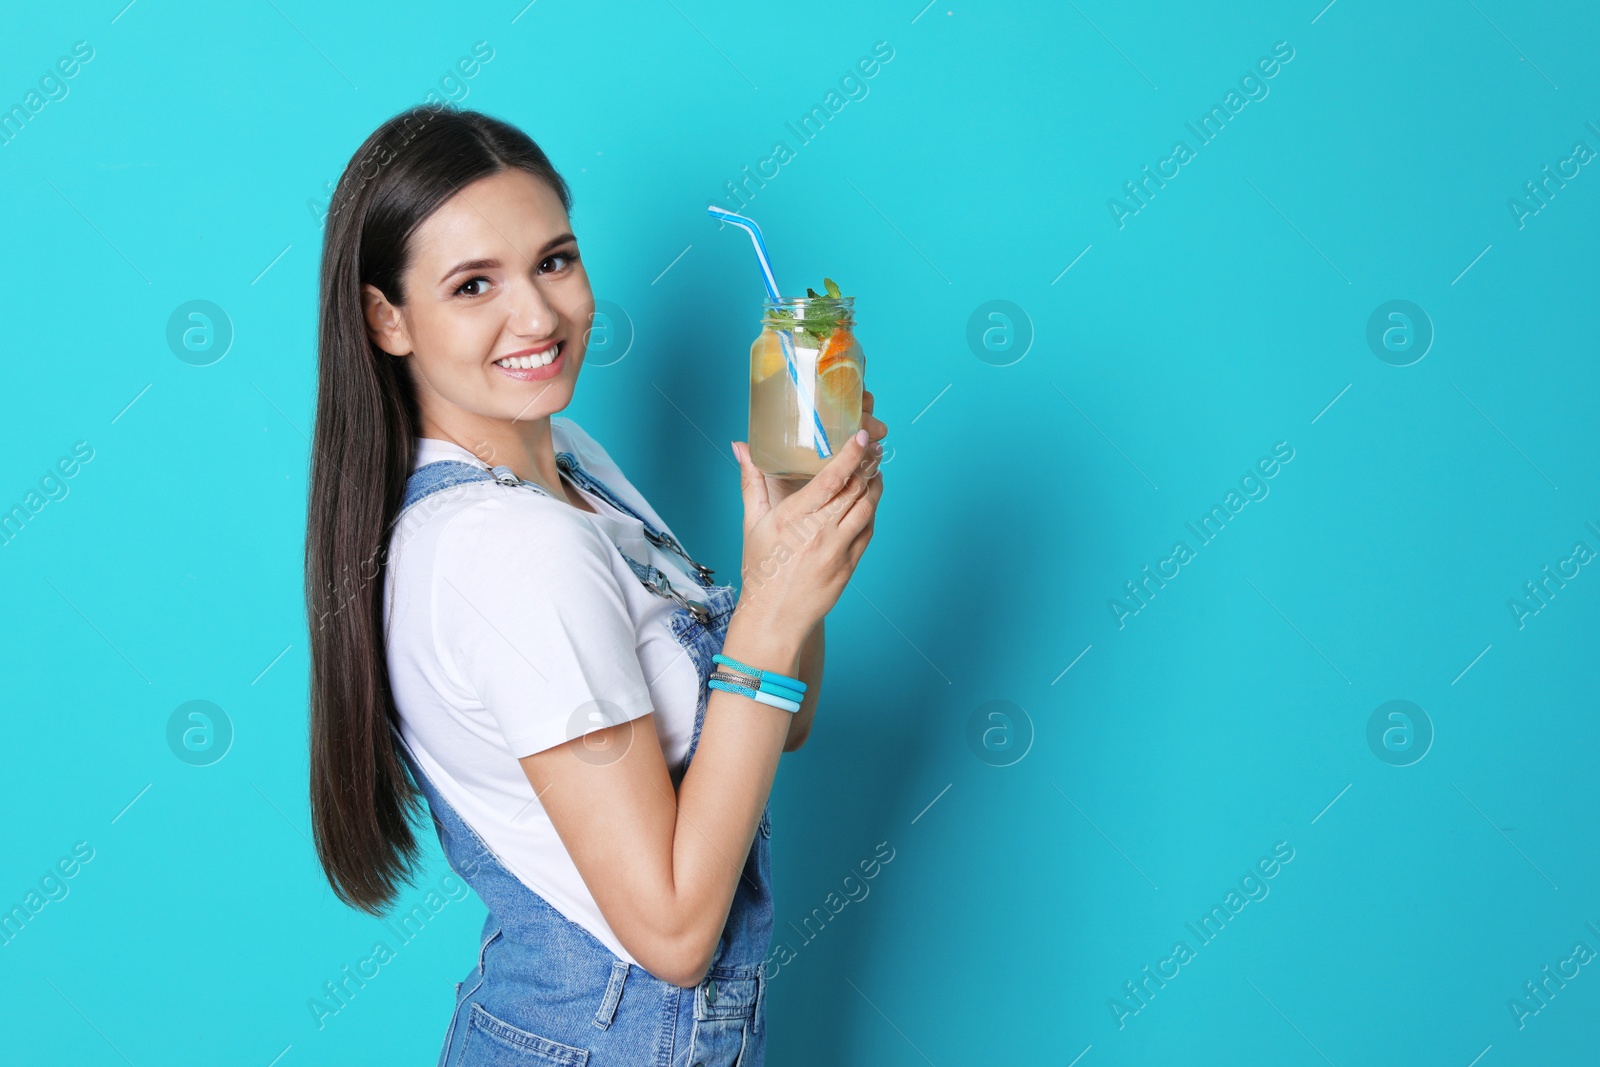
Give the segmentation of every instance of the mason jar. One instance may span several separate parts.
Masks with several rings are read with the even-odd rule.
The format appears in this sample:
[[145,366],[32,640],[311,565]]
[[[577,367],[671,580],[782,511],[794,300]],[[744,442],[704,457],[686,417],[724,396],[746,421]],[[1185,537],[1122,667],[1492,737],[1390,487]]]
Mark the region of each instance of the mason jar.
[[[854,297],[816,296],[763,301],[760,332],[751,347],[750,396],[748,441],[751,460],[769,476],[803,481],[811,479],[861,426],[865,355],[854,335]],[[809,412],[813,406],[828,447],[818,450],[817,428]]]

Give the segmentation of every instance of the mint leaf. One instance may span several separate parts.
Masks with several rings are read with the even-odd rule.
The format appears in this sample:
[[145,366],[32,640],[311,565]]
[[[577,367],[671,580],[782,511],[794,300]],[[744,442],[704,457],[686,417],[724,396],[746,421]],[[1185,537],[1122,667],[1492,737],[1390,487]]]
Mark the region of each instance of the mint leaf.
[[773,310],[767,313],[765,321],[771,329],[790,332],[795,338],[797,343],[807,347],[823,348],[832,334],[840,328],[845,313],[842,308],[825,306],[822,301],[844,299],[839,286],[830,278],[824,278],[825,293],[819,293],[811,286],[806,289],[807,299],[816,303],[800,310],[799,314],[788,308]]

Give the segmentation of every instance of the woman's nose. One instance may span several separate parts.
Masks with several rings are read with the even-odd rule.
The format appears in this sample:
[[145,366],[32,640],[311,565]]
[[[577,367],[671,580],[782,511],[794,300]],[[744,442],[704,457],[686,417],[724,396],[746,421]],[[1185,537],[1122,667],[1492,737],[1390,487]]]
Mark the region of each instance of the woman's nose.
[[547,337],[555,331],[557,323],[557,315],[536,284],[525,281],[514,288],[511,304],[511,317],[508,326],[516,334],[536,339]]

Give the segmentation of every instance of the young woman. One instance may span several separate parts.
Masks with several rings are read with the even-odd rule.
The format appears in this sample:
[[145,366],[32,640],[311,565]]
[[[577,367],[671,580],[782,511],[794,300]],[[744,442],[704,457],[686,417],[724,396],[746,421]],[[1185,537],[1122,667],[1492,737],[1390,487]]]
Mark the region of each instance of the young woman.
[[[311,646],[311,802],[317,852],[334,891],[345,903],[379,914],[408,879],[420,849],[411,821],[425,798],[448,861],[488,906],[482,944],[457,994],[440,1064],[759,1065],[764,1061],[764,972],[772,922],[767,803],[780,754],[803,743],[815,711],[823,660],[823,622],[868,545],[884,483],[877,469],[886,430],[865,395],[863,428],[804,486],[767,479],[737,442],[744,510],[742,591],[713,583],[599,443],[562,412],[574,398],[594,302],[569,219],[570,190],[538,146],[515,127],[474,112],[422,107],[398,115],[373,133],[344,170],[329,213],[321,273],[318,394],[306,550]],[[707,685],[717,669],[789,680],[781,704]]]

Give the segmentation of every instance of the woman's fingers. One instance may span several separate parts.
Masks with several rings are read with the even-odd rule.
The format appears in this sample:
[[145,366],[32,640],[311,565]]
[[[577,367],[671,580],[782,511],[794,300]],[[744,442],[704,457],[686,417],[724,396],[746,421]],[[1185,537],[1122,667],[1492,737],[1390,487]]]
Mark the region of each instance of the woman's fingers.
[[870,526],[875,516],[877,505],[883,493],[884,479],[878,475],[877,465],[875,461],[872,469],[864,473],[864,481],[849,508],[840,518],[839,527],[841,531],[852,544],[864,529]]
[[870,431],[867,444],[858,443],[856,435],[851,435],[812,479],[784,502],[795,517],[820,511],[825,507],[843,490],[848,490],[853,474],[869,457]]
[[850,518],[858,514],[861,500],[873,492],[873,486],[881,481],[878,475],[880,457],[866,452],[848,476],[846,483],[828,502],[822,510],[828,518],[833,529],[847,542],[854,537],[862,520]]
[[846,484],[829,504],[830,510],[839,517],[841,523],[863,496],[870,492],[878,471],[879,457],[867,453],[852,471]]
[[746,525],[756,522],[771,509],[769,491],[764,475],[750,459],[747,442],[730,442],[730,446],[739,465],[740,478]]
[[859,532],[850,543],[847,551],[847,555],[852,571],[857,567],[869,544],[873,534],[875,519]]
[[888,427],[884,422],[873,415],[875,400],[871,392],[863,389],[861,409],[862,413],[861,426],[868,430],[870,440],[880,440],[886,436]]

